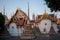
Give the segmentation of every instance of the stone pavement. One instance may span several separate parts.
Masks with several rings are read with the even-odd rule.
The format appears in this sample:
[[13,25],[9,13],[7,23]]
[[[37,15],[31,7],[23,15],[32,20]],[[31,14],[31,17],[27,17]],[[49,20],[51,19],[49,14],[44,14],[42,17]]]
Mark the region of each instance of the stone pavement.
[[[40,35],[38,36],[34,39],[28,39],[29,40],[60,40],[60,34],[56,34],[52,35]],[[17,36],[0,36],[0,40],[19,40],[23,40],[19,38],[21,37]],[[24,40],[28,40],[26,39],[24,39]]]
[[[0,40],[60,40],[60,33],[48,35],[49,34],[43,34],[45,35],[41,34],[38,35],[39,31],[36,30],[34,29],[36,28],[32,29],[36,31],[33,32],[36,33],[37,36],[33,39],[21,39],[20,36],[10,36],[7,31],[3,31],[2,35],[1,33],[0,36]],[[37,33],[35,32],[37,31]]]

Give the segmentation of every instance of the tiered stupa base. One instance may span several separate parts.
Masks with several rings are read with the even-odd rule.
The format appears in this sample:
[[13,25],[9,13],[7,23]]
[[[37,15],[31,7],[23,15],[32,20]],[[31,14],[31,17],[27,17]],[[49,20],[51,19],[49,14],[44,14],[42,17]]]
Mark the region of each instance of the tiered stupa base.
[[24,29],[26,30],[22,33],[21,39],[34,39],[35,37],[35,36],[31,27],[29,23],[28,25],[26,25]]

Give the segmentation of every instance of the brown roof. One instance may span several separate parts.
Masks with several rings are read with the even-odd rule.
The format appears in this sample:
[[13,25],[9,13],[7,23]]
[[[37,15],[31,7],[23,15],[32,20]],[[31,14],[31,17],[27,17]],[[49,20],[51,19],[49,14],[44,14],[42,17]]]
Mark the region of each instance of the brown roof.
[[9,24],[11,23],[13,18],[14,18],[14,15],[15,17],[18,11],[22,12],[25,16],[27,16],[25,12],[24,13],[21,9],[17,9],[15,13],[11,18]]
[[57,19],[57,24],[60,25],[60,18]]
[[42,16],[43,15],[38,15],[38,18],[41,18]]
[[17,9],[15,13],[11,18],[12,20],[13,18],[17,13],[19,11],[23,12],[21,13],[25,13],[23,14],[27,16],[25,12],[24,12],[20,9]]
[[54,17],[54,14],[49,14],[49,16]]

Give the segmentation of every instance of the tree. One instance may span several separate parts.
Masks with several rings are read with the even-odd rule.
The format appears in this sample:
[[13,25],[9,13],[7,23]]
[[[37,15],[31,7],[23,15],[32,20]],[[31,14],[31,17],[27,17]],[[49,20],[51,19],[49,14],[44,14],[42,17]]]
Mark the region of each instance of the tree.
[[48,7],[50,8],[51,12],[56,11],[54,12],[59,11],[60,11],[60,0],[45,0]]
[[4,28],[5,19],[1,12],[0,11],[0,33]]

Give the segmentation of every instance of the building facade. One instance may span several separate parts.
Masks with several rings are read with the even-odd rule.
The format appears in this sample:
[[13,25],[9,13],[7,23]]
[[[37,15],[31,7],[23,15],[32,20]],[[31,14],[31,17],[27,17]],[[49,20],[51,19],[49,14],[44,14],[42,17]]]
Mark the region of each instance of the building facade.
[[[57,17],[53,14],[49,14],[45,11],[43,15],[38,15],[38,17],[36,17],[36,24],[39,28],[41,33],[46,34],[50,33],[48,34],[57,33],[58,33],[57,22]],[[54,31],[53,32],[53,30],[54,30]]]
[[21,9],[17,9],[15,13],[12,17],[10,21],[8,26],[8,30],[11,36],[19,36],[17,35],[21,36],[21,32],[22,34],[24,30],[24,27],[27,23],[28,18],[26,14],[27,13],[24,13]]
[[28,16],[27,16],[25,12],[24,13],[21,9],[17,9],[14,15],[12,16],[10,21],[9,22],[8,27],[7,31],[8,30],[11,36],[21,36],[22,32],[24,34],[23,32],[25,31],[24,27],[26,27],[26,25],[30,24],[30,25],[33,30],[34,27],[38,27],[40,32],[40,33],[45,34],[49,34],[58,33],[58,29],[57,25],[58,27],[57,22],[59,24],[57,21],[57,16],[53,14],[49,14],[45,11],[43,15],[37,15],[36,19],[34,14],[33,16],[33,20],[30,20]]

